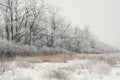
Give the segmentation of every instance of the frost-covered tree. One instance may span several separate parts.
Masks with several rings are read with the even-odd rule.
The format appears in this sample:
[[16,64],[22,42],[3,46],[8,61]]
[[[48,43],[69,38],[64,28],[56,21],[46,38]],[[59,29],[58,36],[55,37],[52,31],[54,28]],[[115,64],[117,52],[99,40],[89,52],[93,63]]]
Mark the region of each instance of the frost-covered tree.
[[36,33],[37,34],[38,31],[36,31],[37,29],[36,25],[37,26],[38,26],[40,21],[42,20],[42,16],[45,14],[43,14],[45,7],[44,9],[44,4],[42,0],[33,0],[35,1],[31,0],[4,0],[6,1],[1,0],[0,4],[1,8],[1,15],[3,16],[4,22],[3,21],[6,34],[6,39],[8,40],[12,40],[16,42],[20,42],[24,40],[21,39],[28,40],[23,42],[23,43],[27,44],[31,44],[34,40],[33,35],[34,37]]
[[57,49],[59,50],[54,52],[57,52],[63,50],[64,50],[63,53],[66,50],[74,52],[76,52],[83,53],[81,52],[88,53],[99,53],[116,51],[114,48],[98,40],[91,32],[88,25],[87,25],[83,28],[82,28],[79,26],[75,26],[70,22],[65,19],[65,17],[62,17],[59,13],[59,9],[52,5],[50,5],[46,4],[44,0],[0,0],[0,38],[15,42],[16,43],[27,45],[31,46],[32,45],[36,46],[38,50],[41,49],[43,49],[43,53],[45,49],[46,48],[52,52],[55,50],[53,49]]

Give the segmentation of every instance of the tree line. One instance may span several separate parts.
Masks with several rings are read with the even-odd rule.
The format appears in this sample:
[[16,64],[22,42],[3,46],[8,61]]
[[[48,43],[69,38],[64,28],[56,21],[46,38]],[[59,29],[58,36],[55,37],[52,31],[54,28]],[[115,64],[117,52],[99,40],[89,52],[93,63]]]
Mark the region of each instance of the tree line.
[[66,17],[61,16],[59,13],[59,8],[56,7],[52,5],[47,4],[45,0],[0,0],[0,35],[1,39],[5,39],[9,41],[12,41],[16,43],[27,45],[33,45],[40,49],[44,47],[53,48],[59,47],[59,48],[74,52],[87,52],[85,53],[93,52],[97,53],[104,52],[110,52],[115,50],[117,50],[104,43],[99,41],[96,36],[95,36],[91,33],[88,25],[85,25],[83,30],[80,26],[76,25],[74,25],[69,21],[64,18]]

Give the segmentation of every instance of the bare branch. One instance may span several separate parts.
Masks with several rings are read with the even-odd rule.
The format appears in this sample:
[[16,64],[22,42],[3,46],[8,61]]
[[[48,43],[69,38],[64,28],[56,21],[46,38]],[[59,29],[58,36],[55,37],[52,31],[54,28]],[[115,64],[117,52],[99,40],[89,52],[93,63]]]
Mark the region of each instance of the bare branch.
[[0,5],[5,7],[8,8],[9,8],[9,7],[1,3],[0,4]]

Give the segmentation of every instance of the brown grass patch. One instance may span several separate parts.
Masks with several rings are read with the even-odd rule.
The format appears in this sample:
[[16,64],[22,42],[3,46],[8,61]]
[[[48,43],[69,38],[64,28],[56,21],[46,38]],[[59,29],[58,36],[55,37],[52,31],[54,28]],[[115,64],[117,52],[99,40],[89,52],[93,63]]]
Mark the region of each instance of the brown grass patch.
[[99,55],[91,54],[71,54],[69,55],[44,55],[40,56],[28,57],[16,57],[17,62],[18,61],[23,61],[21,62],[25,61],[33,63],[37,63],[46,62],[65,62],[75,59],[89,59],[93,58],[91,59],[96,58],[98,57],[95,57]]
[[19,61],[25,61],[33,63],[37,63],[46,62],[66,62],[70,60],[72,60],[76,58],[76,55],[45,55],[47,56],[43,56],[29,57],[16,57],[16,60]]
[[66,62],[75,58],[75,55],[51,55],[53,56],[49,55],[47,56],[42,56],[41,58],[42,62]]
[[114,56],[107,55],[103,54],[87,54],[81,53],[83,54],[77,54],[63,55],[44,55],[40,56],[28,57],[16,57],[16,60],[21,61],[25,61],[35,63],[48,62],[66,62],[70,60],[77,59],[82,59],[80,60],[89,59],[93,59],[97,60],[104,61],[110,60],[110,63],[112,58],[113,60]]

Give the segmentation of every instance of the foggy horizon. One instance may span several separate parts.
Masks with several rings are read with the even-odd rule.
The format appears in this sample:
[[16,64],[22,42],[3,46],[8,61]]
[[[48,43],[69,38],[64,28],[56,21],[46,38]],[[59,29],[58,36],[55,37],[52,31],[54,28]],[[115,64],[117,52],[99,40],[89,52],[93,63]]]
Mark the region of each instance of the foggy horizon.
[[90,27],[91,32],[95,35],[96,35],[99,40],[104,42],[116,48],[119,48],[120,50],[120,41],[119,43],[120,39],[119,37],[120,31],[119,33],[120,26],[119,28],[120,24],[119,25],[120,17],[120,5],[119,7],[120,1],[118,0],[46,0],[49,2],[54,5],[58,7],[60,7],[60,13],[73,23],[73,24],[77,25],[77,24],[81,26],[79,27],[83,27],[85,25],[89,25]]

